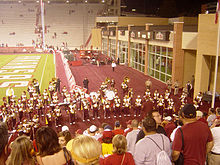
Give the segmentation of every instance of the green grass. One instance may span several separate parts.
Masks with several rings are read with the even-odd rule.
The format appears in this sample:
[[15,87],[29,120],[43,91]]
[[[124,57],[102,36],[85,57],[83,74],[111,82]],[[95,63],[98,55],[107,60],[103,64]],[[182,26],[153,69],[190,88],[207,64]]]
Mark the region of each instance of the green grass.
[[[8,63],[17,57],[22,56],[41,56],[41,58],[36,68],[35,67],[35,72],[31,73],[12,73],[14,74],[13,75],[20,74],[31,74],[33,75],[32,78],[23,80],[24,81],[30,81],[34,78],[36,78],[40,84],[42,78],[41,91],[46,88],[48,88],[49,82],[54,77],[55,73],[55,67],[52,54],[33,54],[29,55],[25,54],[24,55],[18,54],[20,55],[0,55],[0,68],[1,68]],[[16,98],[20,97],[22,91],[27,90],[27,87],[16,87],[18,88],[13,87],[15,94],[18,97]],[[1,104],[2,100],[1,98],[5,96],[6,94],[6,89],[8,88],[0,88],[0,93],[1,99],[0,97],[0,102]],[[1,78],[0,83],[1,83],[5,81],[21,81],[19,80],[2,80]],[[0,75],[6,75],[5,73],[0,73]],[[43,70],[45,71],[44,74],[43,73],[42,75]],[[9,69],[8,71],[13,71]],[[7,75],[12,75],[11,73]],[[45,64],[45,68],[44,70],[44,66]],[[41,76],[43,75],[43,77]]]

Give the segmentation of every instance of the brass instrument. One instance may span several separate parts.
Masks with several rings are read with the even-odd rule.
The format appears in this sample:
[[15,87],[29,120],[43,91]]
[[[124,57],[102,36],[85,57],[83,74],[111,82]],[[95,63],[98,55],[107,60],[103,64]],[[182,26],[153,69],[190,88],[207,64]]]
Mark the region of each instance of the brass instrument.
[[130,78],[127,76],[125,76],[123,82],[127,83],[126,84],[130,82]]
[[106,77],[105,82],[105,84],[109,84],[111,81],[112,80],[108,77]]

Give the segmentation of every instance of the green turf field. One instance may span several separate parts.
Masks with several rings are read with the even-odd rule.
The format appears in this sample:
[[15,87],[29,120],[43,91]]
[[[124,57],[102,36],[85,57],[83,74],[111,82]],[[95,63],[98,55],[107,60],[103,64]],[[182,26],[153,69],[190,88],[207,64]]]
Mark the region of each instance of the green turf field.
[[[0,99],[0,104],[2,101],[2,97],[6,96],[6,91],[7,87],[2,87],[3,85],[1,84],[9,83],[17,81],[26,81],[24,82],[30,81],[34,78],[37,79],[40,84],[40,89],[41,91],[46,88],[48,87],[49,83],[54,76],[55,78],[55,70],[54,59],[52,54],[30,54],[32,55],[26,54],[23,55],[21,54],[17,55],[0,55],[0,83],[1,85],[0,90],[0,94],[1,98]],[[22,67],[22,66],[27,65],[31,65],[30,62],[26,62],[26,63],[23,61],[28,61],[31,59],[33,60],[37,60],[35,67],[33,68],[31,73],[23,72],[25,71],[20,71],[17,73],[15,73],[15,70],[20,70],[18,69],[12,69],[6,67],[10,67],[14,65]],[[10,84],[14,90],[15,94],[17,97],[16,98],[20,97],[22,91],[27,90],[27,86],[25,87],[15,87],[16,83],[14,84]],[[32,75],[32,77],[31,78],[19,79],[19,74],[22,78],[22,75],[28,75],[28,76]],[[7,77],[2,77],[10,74],[11,78],[10,76],[11,79],[7,79]],[[16,75],[18,76],[17,79],[13,79]],[[37,59],[34,58],[36,57]],[[28,66],[26,69],[27,70]]]

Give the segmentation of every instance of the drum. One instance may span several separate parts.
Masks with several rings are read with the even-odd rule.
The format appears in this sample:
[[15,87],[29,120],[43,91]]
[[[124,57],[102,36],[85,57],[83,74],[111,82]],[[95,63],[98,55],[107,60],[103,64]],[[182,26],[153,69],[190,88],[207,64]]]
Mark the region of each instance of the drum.
[[105,95],[108,101],[109,100],[113,100],[115,98],[115,94],[114,91],[110,90],[106,90]]

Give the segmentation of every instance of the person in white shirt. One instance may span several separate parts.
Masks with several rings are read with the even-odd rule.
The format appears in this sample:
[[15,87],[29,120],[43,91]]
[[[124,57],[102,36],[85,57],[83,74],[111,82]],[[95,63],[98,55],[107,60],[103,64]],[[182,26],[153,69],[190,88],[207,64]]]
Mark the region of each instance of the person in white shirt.
[[89,128],[87,136],[89,136],[97,140],[102,136],[98,133],[97,134],[98,129],[95,125],[91,125]]
[[6,95],[8,98],[8,104],[10,104],[10,99],[11,101],[12,96],[14,96],[14,91],[11,87],[10,85],[6,91]]
[[156,121],[151,117],[146,117],[143,121],[143,132],[144,130],[145,137],[137,142],[135,146],[134,160],[136,165],[156,165],[157,159],[157,154],[162,151],[162,150],[166,152],[169,157],[171,156],[171,145],[169,139],[169,138],[162,134],[157,133],[156,130],[157,129],[156,125]]
[[131,153],[133,156],[135,151],[135,146],[137,137],[137,133],[138,134],[140,130],[138,129],[138,125],[139,125],[137,120],[132,120],[131,125],[131,126],[133,130],[126,135],[127,143],[127,151]]
[[211,127],[213,123],[216,118],[216,110],[213,108],[209,108],[209,110],[208,115],[209,115],[207,119],[208,125],[210,127]]
[[211,128],[211,133],[212,131],[214,145],[211,151],[208,155],[208,164],[211,165],[215,165],[220,164],[220,110],[219,106],[216,110],[216,115],[217,119],[215,119],[215,120],[210,128]]
[[114,72],[116,65],[116,64],[113,60],[112,63],[112,68],[113,72]]

